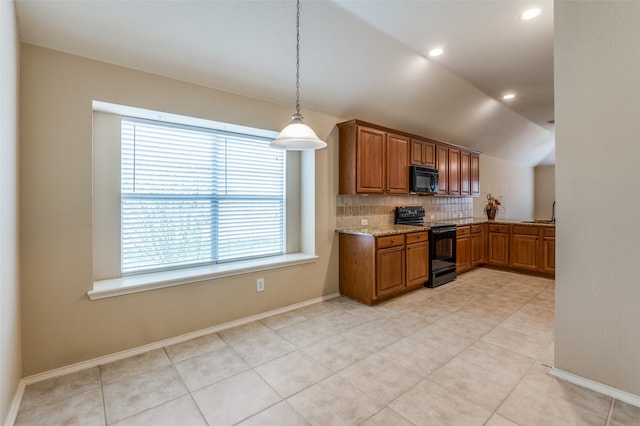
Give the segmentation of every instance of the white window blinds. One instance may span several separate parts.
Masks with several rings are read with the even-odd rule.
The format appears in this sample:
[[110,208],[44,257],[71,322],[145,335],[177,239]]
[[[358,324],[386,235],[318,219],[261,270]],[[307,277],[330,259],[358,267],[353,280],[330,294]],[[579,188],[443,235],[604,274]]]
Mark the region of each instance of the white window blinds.
[[121,268],[123,274],[190,266],[283,254],[285,250],[285,152],[268,148],[270,139],[249,135],[132,118],[122,118],[121,185]]

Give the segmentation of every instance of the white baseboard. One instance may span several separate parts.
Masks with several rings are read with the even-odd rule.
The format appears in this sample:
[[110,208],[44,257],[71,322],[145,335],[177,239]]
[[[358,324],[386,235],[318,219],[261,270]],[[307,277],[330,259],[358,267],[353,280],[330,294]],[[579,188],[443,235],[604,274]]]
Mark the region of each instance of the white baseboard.
[[24,392],[26,386],[23,379],[19,381],[19,382],[13,399],[8,411],[5,422],[5,426],[13,426],[17,418],[19,408]]
[[25,377],[20,380],[8,414],[5,422],[5,426],[13,426],[17,417],[19,407],[26,386],[35,383],[53,378],[62,376],[116,361],[146,352],[186,341],[195,338],[245,324],[279,314],[287,312],[317,303],[339,297],[339,293],[334,293],[329,295],[323,296],[277,309],[250,316],[215,326],[141,346],[112,354],[77,363],[67,366]]
[[555,368],[552,368],[549,373],[558,378],[588,389],[592,390],[601,394],[609,396],[615,399],[635,406],[640,407],[640,396],[632,394],[586,378]]

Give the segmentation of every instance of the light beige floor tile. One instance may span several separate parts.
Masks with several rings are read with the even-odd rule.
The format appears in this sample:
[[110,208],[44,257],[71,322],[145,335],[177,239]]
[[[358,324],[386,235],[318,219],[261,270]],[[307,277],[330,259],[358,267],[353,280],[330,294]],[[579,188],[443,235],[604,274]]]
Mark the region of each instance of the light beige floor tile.
[[100,366],[101,381],[103,386],[130,376],[144,374],[162,367],[166,367],[171,366],[171,362],[163,349],[157,349],[111,363]]
[[21,410],[26,410],[35,407],[52,404],[59,400],[67,398],[72,395],[101,387],[100,378],[98,366],[75,373],[47,380],[29,385],[25,388],[20,407]]
[[312,318],[316,316],[331,312],[337,309],[337,307],[331,304],[326,301],[318,302],[298,309],[295,311],[307,318]]
[[494,324],[484,321],[476,315],[466,312],[458,311],[437,322],[436,324],[447,329],[457,333],[469,336],[474,338],[478,338],[485,334],[494,328]]
[[399,365],[388,359],[377,355],[373,355],[337,373],[343,378],[347,380],[357,388],[386,405],[407,390],[423,379],[420,375]]
[[407,308],[411,310],[411,311],[420,315],[427,321],[427,325],[430,325],[452,314],[452,312],[422,303],[417,303],[419,304],[411,305]]
[[382,320],[377,320],[372,322],[366,323],[344,332],[343,335],[359,344],[368,348],[374,351],[380,350],[404,338],[404,336],[391,327],[386,324],[386,321]]
[[485,424],[485,426],[519,426],[519,425],[497,414],[494,414]]
[[269,334],[261,333],[255,337],[251,337],[243,340],[231,342],[230,344],[236,352],[238,352],[249,365],[254,366],[264,363],[293,351],[297,348],[274,331],[269,330]]
[[312,386],[288,399],[289,404],[308,421],[313,425],[319,426],[338,425],[359,425],[384,407],[382,403],[368,396],[345,380],[336,375]]
[[404,337],[411,335],[423,329],[434,322],[422,315],[409,311],[404,314],[390,319],[386,321],[386,325],[396,332]]
[[382,356],[426,378],[434,371],[452,358],[452,355],[444,351],[427,345],[408,337],[378,352],[378,355]]
[[283,401],[271,407],[240,423],[238,425],[247,426],[309,426],[310,424],[301,416],[285,401]]
[[194,391],[226,378],[230,377],[250,368],[248,364],[232,349],[226,346],[210,352],[175,363],[175,367],[189,390]]
[[508,307],[504,308],[497,308],[491,305],[485,305],[474,302],[467,305],[459,311],[462,312],[470,313],[483,319],[483,321],[496,325],[505,320],[515,312],[516,310]]
[[322,364],[335,372],[342,370],[371,355],[373,351],[353,341],[345,336],[338,335],[303,348],[304,351]]
[[331,337],[339,333],[326,323],[316,317],[311,319],[307,320],[281,328],[277,330],[277,333],[300,349],[301,348]]
[[300,351],[296,351],[256,367],[255,370],[281,397],[286,398],[320,381],[333,374],[333,371],[326,367],[304,352]]
[[189,395],[185,395],[176,399],[133,416],[127,418],[113,424],[115,426],[173,426],[177,425],[200,426],[207,426],[207,424],[195,403]]
[[549,368],[534,365],[499,408],[497,413],[508,419],[524,426],[545,424],[556,425],[605,425],[611,402],[610,398],[560,380],[548,374]]
[[221,381],[192,393],[193,398],[203,414],[209,425],[231,425],[248,418],[273,405],[282,399],[253,371],[247,371]]
[[518,381],[501,375],[457,358],[454,358],[433,373],[429,378],[429,380],[437,383],[459,396],[490,411],[494,411],[513,388]]
[[416,425],[432,425],[465,426],[483,425],[489,417],[491,412],[466,400],[437,384],[425,379],[391,403],[389,407]]
[[517,381],[528,371],[535,361],[533,358],[517,353],[483,341],[478,341],[463,351],[458,356],[459,359],[466,361]]
[[270,335],[274,332],[259,321],[255,321],[239,326],[220,331],[217,333],[226,343],[230,344],[250,338],[255,338],[266,335]]
[[188,340],[188,341],[165,347],[167,354],[174,363],[227,346],[225,342],[215,333],[212,333],[207,335]]
[[614,404],[611,420],[611,426],[640,426],[640,408],[620,401],[616,400]]
[[476,339],[472,337],[456,333],[447,329],[434,324],[410,336],[413,339],[427,345],[446,352],[452,355],[456,355],[476,341]]
[[530,357],[537,358],[549,345],[552,339],[532,336],[516,331],[498,326],[481,338],[481,340]]
[[364,423],[361,425],[364,426],[413,426],[413,423],[403,417],[399,414],[392,410],[388,408],[384,408]]
[[58,398],[50,404],[36,405],[27,410],[20,409],[19,413],[14,426],[50,426],[54,425],[77,426],[101,426],[106,424],[105,421],[102,392],[100,388],[95,388],[84,392],[75,393],[65,398]]
[[260,320],[260,322],[273,330],[276,330],[286,326],[290,325],[309,319],[308,317],[301,313],[297,310],[294,310],[271,316]]
[[164,367],[134,376],[128,376],[103,386],[105,409],[108,424],[112,423],[141,412],[150,408],[158,406],[187,393],[185,386],[173,366]]
[[359,325],[367,321],[363,316],[351,313],[347,311],[337,310],[338,311],[333,311],[317,316],[316,318],[327,325],[328,327],[336,332],[341,332]]

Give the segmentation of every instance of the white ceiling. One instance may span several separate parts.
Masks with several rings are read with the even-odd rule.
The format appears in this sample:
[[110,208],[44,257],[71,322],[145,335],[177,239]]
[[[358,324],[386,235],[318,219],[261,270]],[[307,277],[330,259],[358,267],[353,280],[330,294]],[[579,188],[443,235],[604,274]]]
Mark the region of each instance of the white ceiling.
[[[554,163],[554,126],[547,122],[553,119],[553,0],[438,0],[303,1],[301,17],[301,93],[302,113],[306,109],[348,119],[357,118],[479,150],[489,155],[529,165]],[[293,107],[295,98],[295,2],[291,0],[192,1],[188,0],[115,1],[91,0],[17,0],[18,27],[22,41],[269,101]],[[532,5],[542,8],[541,16],[531,21],[520,21],[519,14]],[[427,60],[429,48],[443,46],[445,55]],[[515,91],[517,98],[509,102],[500,100],[506,91]]]

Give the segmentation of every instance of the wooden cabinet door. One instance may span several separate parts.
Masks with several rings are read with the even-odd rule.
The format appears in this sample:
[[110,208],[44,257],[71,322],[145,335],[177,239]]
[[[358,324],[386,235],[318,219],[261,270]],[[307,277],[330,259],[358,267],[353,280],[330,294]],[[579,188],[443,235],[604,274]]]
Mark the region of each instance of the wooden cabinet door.
[[555,237],[551,237],[545,236],[542,241],[542,245],[541,260],[540,264],[542,272],[549,273],[555,273]]
[[381,297],[404,289],[405,285],[405,246],[399,246],[377,250],[376,255],[376,297]]
[[480,265],[486,262],[485,257],[485,249],[487,240],[485,238],[484,225],[471,225],[471,265],[473,266]]
[[439,182],[439,188],[438,195],[447,195],[449,192],[448,180],[449,162],[449,149],[446,147],[437,145],[436,149],[437,163],[438,176]]
[[456,269],[457,273],[461,273],[466,271],[470,269],[471,265],[471,240],[469,235],[465,235],[463,236],[458,236],[456,242]]
[[357,126],[356,151],[356,192],[363,193],[381,193],[385,192],[385,157],[386,133],[382,131],[365,127]]
[[465,151],[460,151],[460,191],[461,195],[471,195],[471,185],[470,162],[470,153]]
[[386,186],[386,192],[393,194],[409,194],[409,149],[410,139],[403,136],[388,133],[386,143],[386,177],[387,181]]
[[480,180],[479,171],[480,167],[479,162],[479,154],[472,153],[470,157],[470,188],[472,196],[480,196]]
[[428,242],[422,242],[424,243],[411,244],[406,246],[406,278],[407,286],[423,286],[429,279],[429,253]]
[[497,266],[509,266],[509,234],[490,232],[488,238],[488,263]]
[[539,254],[539,237],[535,235],[512,234],[511,241],[510,266],[514,268],[536,271],[539,269],[538,252]]
[[455,195],[459,195],[461,192],[461,178],[460,173],[461,151],[457,149],[450,148],[448,154],[449,163],[448,178],[448,194]]
[[415,139],[411,139],[410,160],[411,165],[433,168],[436,166],[436,161],[435,144],[431,142],[420,140]]

